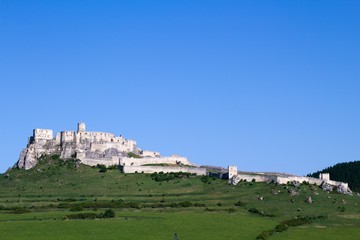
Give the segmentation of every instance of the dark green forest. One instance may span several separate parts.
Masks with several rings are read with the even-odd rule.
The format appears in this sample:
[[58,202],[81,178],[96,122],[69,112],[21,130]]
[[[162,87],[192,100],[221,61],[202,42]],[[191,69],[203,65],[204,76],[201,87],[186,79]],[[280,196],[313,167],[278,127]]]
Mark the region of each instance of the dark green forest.
[[351,190],[356,192],[360,192],[360,161],[351,161],[353,162],[340,163],[330,167],[328,167],[320,171],[315,172],[307,175],[307,176],[312,177],[319,177],[319,173],[330,173],[330,179],[332,180],[346,182],[348,183]]

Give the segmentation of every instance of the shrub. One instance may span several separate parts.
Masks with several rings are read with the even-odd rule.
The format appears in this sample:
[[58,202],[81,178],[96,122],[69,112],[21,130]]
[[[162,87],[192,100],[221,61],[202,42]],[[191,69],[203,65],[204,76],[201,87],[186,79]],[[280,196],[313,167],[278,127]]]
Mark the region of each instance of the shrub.
[[189,201],[183,201],[185,202],[181,202],[179,203],[181,207],[191,207],[192,205],[193,204]]
[[117,170],[118,169],[118,165],[112,165],[106,168],[109,170]]
[[115,212],[111,209],[107,209],[103,214],[103,216],[101,217],[106,218],[114,218],[115,216]]
[[260,214],[261,213],[258,209],[254,208],[250,208],[248,211],[251,213]]
[[99,168],[99,172],[102,173],[106,172],[107,171],[107,167],[103,164],[97,164],[97,168]]
[[246,206],[246,203],[243,202],[239,200],[238,202],[233,205],[236,206],[240,206],[238,207]]
[[298,226],[308,224],[310,223],[310,218],[308,217],[298,217],[300,218],[296,218],[288,220],[282,222],[282,224],[285,224],[290,227],[291,226]]
[[79,206],[81,205],[77,205],[73,207],[69,210],[72,211],[83,211],[83,207]]
[[203,203],[195,203],[194,206],[197,207],[204,207],[207,205]]
[[265,240],[272,236],[274,232],[272,231],[274,230],[267,230],[265,231],[264,231],[255,238],[258,240]]
[[67,215],[65,216],[69,219],[94,219],[98,217],[98,215],[94,213],[77,213],[79,214],[73,214]]
[[60,155],[59,154],[55,154],[51,156],[51,159],[54,160],[59,160],[60,159]]
[[187,178],[190,176],[190,173],[177,172],[173,172],[167,173],[161,172],[157,173],[155,172],[150,175],[152,179],[159,182],[168,181],[176,179]]
[[277,232],[282,232],[288,229],[288,226],[285,224],[278,224],[275,228],[274,230]]
[[209,176],[205,175],[201,177],[201,182],[206,183],[210,183],[210,179],[211,179]]

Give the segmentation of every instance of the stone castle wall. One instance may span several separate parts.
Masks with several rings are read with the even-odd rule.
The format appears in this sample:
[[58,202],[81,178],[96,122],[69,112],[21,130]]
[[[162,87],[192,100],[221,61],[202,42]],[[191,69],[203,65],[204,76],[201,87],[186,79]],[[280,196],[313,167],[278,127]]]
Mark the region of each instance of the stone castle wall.
[[142,156],[145,157],[160,157],[160,153],[159,152],[147,151],[143,151]]
[[205,168],[201,168],[193,167],[195,168],[189,167],[178,167],[158,166],[126,166],[126,165],[122,167],[124,173],[147,173],[162,172],[166,173],[173,172],[185,172],[194,174],[202,176],[207,174],[207,172]]
[[93,152],[97,151],[102,152],[106,150],[107,149],[114,148],[121,152],[131,152],[133,151],[135,146],[127,144],[123,144],[122,142],[112,142],[96,143],[94,142],[90,144],[90,151],[94,151]]
[[78,133],[77,134],[77,138],[80,143],[84,141],[95,142],[110,142],[115,138],[114,134],[110,133],[102,132],[80,132]]
[[60,134],[60,140],[61,144],[73,142],[75,142],[75,132],[73,131],[62,131]]
[[239,174],[232,177],[238,178],[237,179],[237,181],[241,181],[239,180],[250,182],[254,180],[257,182],[263,182],[272,181],[272,180],[276,181],[276,180],[275,176],[265,175],[261,175],[243,174]]
[[84,158],[81,159],[81,162],[86,165],[93,166],[97,166],[99,164],[105,165],[107,167],[120,164],[119,163],[119,158],[117,157],[111,157],[99,159],[93,159],[84,157]]
[[38,140],[52,140],[53,138],[53,130],[49,129],[34,129],[33,132],[33,140],[34,138],[35,142],[38,142]]
[[127,166],[139,166],[147,164],[162,164],[160,163],[169,164],[176,164],[191,165],[193,164],[189,162],[187,158],[178,156],[172,156],[168,157],[148,157],[138,158],[122,157],[120,160],[120,165]]
[[[303,182],[307,182],[310,184],[315,184],[319,186],[325,182],[326,183],[333,186],[341,186],[345,188],[346,189],[348,189],[348,183],[341,182],[330,180],[330,178],[329,174],[325,174],[325,177],[322,179],[309,177],[295,176],[289,175],[285,176],[273,174],[246,174],[239,172],[238,173],[238,174],[229,179],[230,182],[235,185],[239,182],[242,181],[246,180],[248,182],[255,180],[257,182],[268,182],[272,181],[276,182],[280,184],[286,184],[289,182],[294,182],[294,181],[302,183]],[[229,168],[230,170],[230,165]]]

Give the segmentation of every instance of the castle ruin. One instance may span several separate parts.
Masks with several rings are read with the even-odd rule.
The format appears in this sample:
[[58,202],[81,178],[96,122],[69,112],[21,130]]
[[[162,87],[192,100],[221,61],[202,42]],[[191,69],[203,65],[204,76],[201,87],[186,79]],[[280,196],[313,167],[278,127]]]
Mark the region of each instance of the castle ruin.
[[343,193],[351,195],[351,191],[347,183],[339,182],[331,180],[329,173],[321,173],[319,178],[304,177],[287,174],[271,173],[247,172],[238,171],[237,166],[229,166],[227,170],[220,167],[208,166],[198,166],[192,163],[186,158],[178,155],[166,156],[161,156],[160,152],[142,150],[137,145],[136,141],[117,136],[112,133],[87,131],[85,123],[78,123],[77,127],[77,131],[62,131],[54,136],[52,129],[34,129],[33,134],[29,139],[27,146],[22,150],[19,158],[15,166],[21,169],[30,169],[36,166],[39,158],[43,155],[49,155],[58,154],[63,160],[77,158],[85,165],[96,166],[100,164],[107,166],[117,165],[126,173],[182,172],[186,172],[198,175],[208,175],[221,178],[227,178],[231,184],[236,185],[241,181],[274,182],[280,184],[286,184],[289,182],[307,182],[311,184],[335,187]]
[[93,166],[100,164],[107,166],[118,165],[127,173],[138,172],[150,173],[163,171],[170,172],[180,171],[194,173],[200,175],[206,174],[206,169],[198,167],[190,162],[184,157],[175,155],[164,157],[159,152],[149,151],[144,151],[138,147],[136,141],[123,138],[122,136],[116,136],[112,133],[87,131],[85,123],[78,123],[77,131],[62,131],[53,136],[53,130],[49,129],[34,129],[33,134],[30,138],[26,148],[23,149],[16,164],[17,168],[26,169],[33,168],[37,163],[39,158],[43,155],[59,154],[62,159],[66,159],[75,158],[80,160],[82,164]]

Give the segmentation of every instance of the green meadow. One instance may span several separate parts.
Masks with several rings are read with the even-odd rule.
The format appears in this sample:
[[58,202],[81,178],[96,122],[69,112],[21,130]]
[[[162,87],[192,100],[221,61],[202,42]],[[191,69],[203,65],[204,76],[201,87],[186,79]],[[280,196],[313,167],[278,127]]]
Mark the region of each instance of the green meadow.
[[[56,157],[43,158],[35,168],[28,170],[13,169],[0,176],[0,239],[8,240],[17,239],[104,239],[174,239],[175,232],[179,239],[305,239],[360,239],[360,197],[355,194],[351,196],[341,195],[335,192],[328,193],[323,191],[317,186],[304,183],[299,187],[271,183],[241,182],[236,186],[229,185],[225,180],[182,174],[174,176],[164,174],[159,178],[149,174],[124,174],[115,168],[100,173],[98,168],[81,165],[77,167],[74,161],[64,162]],[[71,214],[100,216],[109,208],[115,212],[115,218],[72,219]],[[309,195],[314,202],[308,204],[305,200]],[[288,192],[297,192],[293,196]]]

